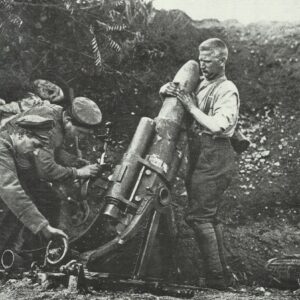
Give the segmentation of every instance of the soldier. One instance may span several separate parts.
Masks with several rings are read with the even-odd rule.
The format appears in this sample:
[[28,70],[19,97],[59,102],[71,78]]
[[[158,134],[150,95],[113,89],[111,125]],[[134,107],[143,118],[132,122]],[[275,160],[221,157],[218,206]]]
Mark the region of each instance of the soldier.
[[61,88],[53,83],[49,81],[41,79],[38,79],[33,81],[31,88],[31,92],[28,92],[25,97],[18,101],[13,101],[7,104],[4,100],[0,99],[0,127],[4,126],[7,122],[17,114],[28,110],[36,105],[46,103],[57,103],[61,102],[64,98],[64,94]]
[[[25,171],[31,169],[34,165],[34,170],[39,178],[48,181],[59,181],[68,179],[85,178],[96,175],[98,171],[98,164],[87,165],[80,168],[74,168],[86,162],[85,161],[69,153],[63,149],[63,145],[66,138],[81,138],[85,137],[93,132],[93,128],[101,122],[102,116],[100,109],[92,100],[84,97],[78,97],[73,100],[71,107],[65,109],[55,104],[45,103],[41,105],[37,105],[30,109],[18,115],[7,123],[2,129],[10,131],[16,129],[15,121],[21,116],[34,115],[50,118],[54,121],[54,127],[49,133],[49,145],[38,151],[35,156],[29,155],[20,156],[18,159],[20,167]],[[62,166],[63,163],[71,166]]]
[[160,95],[169,95],[177,97],[193,119],[193,123],[190,144],[190,157],[189,161],[190,167],[186,183],[189,201],[189,207],[186,217],[186,221],[193,230],[200,250],[202,254],[206,273],[206,283],[208,287],[222,289],[226,287],[225,280],[227,267],[225,261],[221,227],[217,217],[222,195],[229,185],[235,170],[234,154],[229,139],[234,133],[238,118],[239,106],[239,95],[236,86],[225,77],[225,66],[228,55],[228,49],[223,41],[212,37],[199,45],[199,58],[200,68],[204,77],[194,94],[188,94],[180,90],[176,84],[170,83],[163,86],[160,91]]
[[61,88],[55,84],[47,80],[42,79],[38,79],[33,81],[32,85],[33,93],[39,96],[42,100],[51,102],[52,103],[57,103],[61,102],[64,98],[64,94]]
[[[33,197],[39,199],[41,212],[47,212],[47,216],[49,221],[52,226],[57,226],[60,222],[61,197],[49,182],[60,183],[66,180],[83,179],[95,176],[99,170],[99,164],[86,164],[88,162],[69,153],[63,149],[63,145],[66,138],[85,137],[93,132],[93,128],[101,122],[102,116],[100,109],[92,100],[84,97],[78,97],[73,100],[72,104],[69,108],[65,109],[55,104],[45,103],[35,106],[27,111],[19,114],[7,123],[2,130],[6,129],[9,133],[14,132],[18,132],[19,128],[17,121],[21,116],[33,115],[50,119],[54,122],[54,126],[49,132],[49,143],[43,147],[33,152],[19,154],[16,158],[19,176],[22,177],[22,184],[27,187]],[[29,243],[30,248],[39,246],[35,240]],[[27,241],[28,239],[26,232],[21,236],[26,236]]]
[[19,127],[18,131],[9,132],[3,130],[0,134],[0,174],[1,178],[0,189],[0,200],[2,208],[0,215],[0,222],[1,226],[0,237],[0,256],[7,247],[11,248],[15,248],[16,238],[23,225],[34,234],[42,233],[45,238],[49,239],[55,236],[59,236],[67,238],[67,235],[61,230],[57,228],[46,219],[47,213],[45,209],[43,214],[39,209],[40,199],[35,197],[30,193],[30,189],[24,182],[22,176],[19,175],[19,168],[16,162],[18,156],[30,153],[32,154],[36,151],[47,145],[49,141],[48,136],[48,131],[53,129],[54,123],[52,119],[29,115],[15,120]]

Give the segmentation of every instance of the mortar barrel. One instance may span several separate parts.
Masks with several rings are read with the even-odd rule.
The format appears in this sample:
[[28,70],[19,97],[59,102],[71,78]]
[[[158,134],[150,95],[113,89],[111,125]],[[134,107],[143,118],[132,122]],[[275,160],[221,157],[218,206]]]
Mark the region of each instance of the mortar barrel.
[[142,165],[139,161],[139,158],[143,158],[149,147],[153,138],[154,132],[155,122],[151,119],[145,117],[141,119],[126,153],[124,155],[121,162],[115,169],[112,178],[112,182],[105,197],[107,204],[105,208],[103,213],[114,218],[118,218],[119,211],[120,207],[125,206],[119,199],[128,199],[132,190],[134,186]]

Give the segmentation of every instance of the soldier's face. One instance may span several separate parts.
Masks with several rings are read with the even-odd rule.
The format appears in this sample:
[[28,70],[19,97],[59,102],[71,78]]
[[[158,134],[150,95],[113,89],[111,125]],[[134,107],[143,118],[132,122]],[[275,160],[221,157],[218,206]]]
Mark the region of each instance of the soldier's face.
[[204,77],[209,80],[211,80],[217,77],[223,73],[224,71],[224,59],[222,59],[218,53],[212,50],[210,51],[200,51],[199,54],[199,60],[200,68]]
[[87,137],[89,135],[93,133],[93,130],[91,129],[86,128],[74,125],[70,122],[66,128],[66,134],[67,138],[73,138],[78,137],[78,139],[83,139]]
[[81,138],[81,140],[85,138],[93,133],[93,130],[91,129],[86,128],[82,127],[76,126],[73,125],[73,132],[74,136],[77,136],[80,140]]

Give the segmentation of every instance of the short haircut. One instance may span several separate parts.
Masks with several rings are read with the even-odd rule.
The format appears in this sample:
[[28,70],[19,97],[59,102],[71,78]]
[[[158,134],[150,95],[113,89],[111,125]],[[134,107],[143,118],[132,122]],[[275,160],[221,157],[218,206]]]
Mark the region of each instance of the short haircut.
[[213,51],[217,54],[216,55],[223,57],[227,60],[228,56],[228,49],[225,43],[225,42],[220,39],[216,38],[211,38],[202,42],[199,46],[199,51]]

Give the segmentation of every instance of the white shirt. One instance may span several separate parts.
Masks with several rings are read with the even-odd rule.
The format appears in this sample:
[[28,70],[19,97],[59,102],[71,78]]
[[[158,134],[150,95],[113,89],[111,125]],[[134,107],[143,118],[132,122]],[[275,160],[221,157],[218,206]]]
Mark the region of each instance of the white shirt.
[[[212,87],[212,84],[217,84],[219,85],[215,88],[209,97],[211,97],[210,101],[211,103],[209,110],[208,115],[212,117],[222,130],[223,131],[216,136],[225,137],[231,137],[233,134],[238,120],[239,108],[240,104],[239,95],[237,88],[233,82],[228,80],[225,75],[216,79],[209,81],[205,79],[201,81],[200,85],[196,91],[197,103],[198,108],[202,111],[204,111],[208,97],[205,97],[208,92]],[[203,132],[206,132],[210,133],[208,129],[204,128]],[[222,82],[218,84],[221,80]]]

